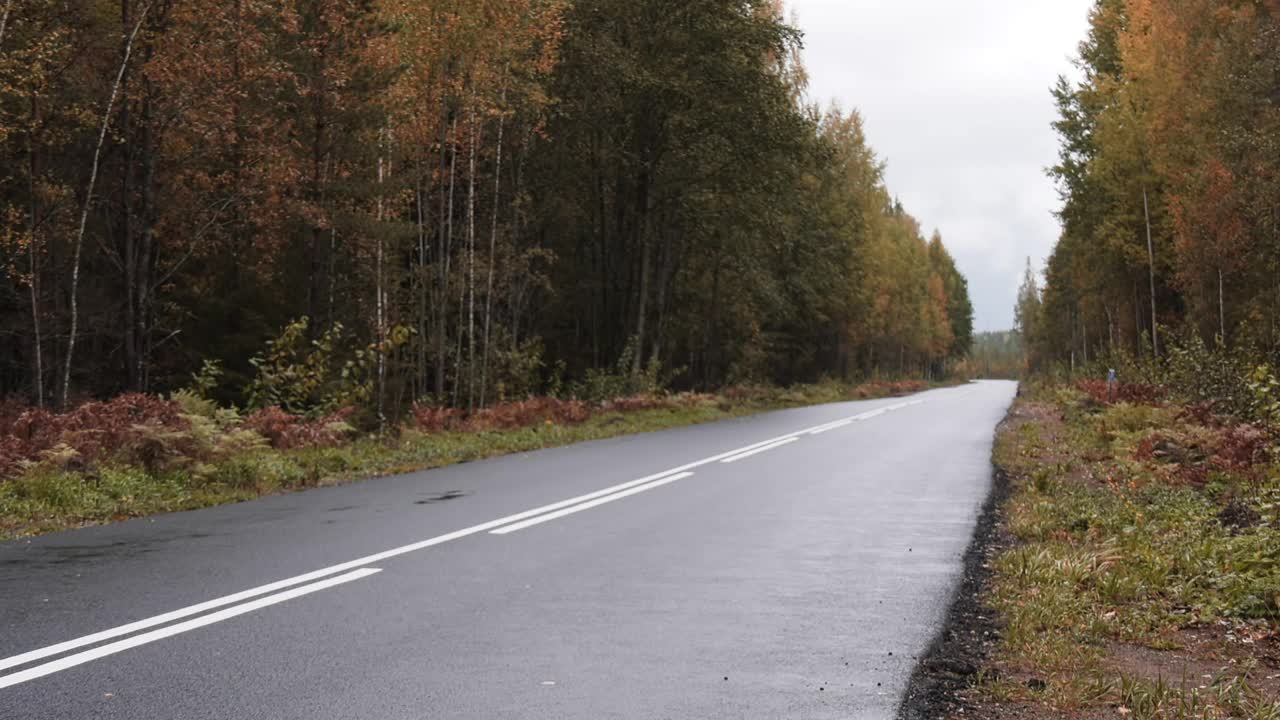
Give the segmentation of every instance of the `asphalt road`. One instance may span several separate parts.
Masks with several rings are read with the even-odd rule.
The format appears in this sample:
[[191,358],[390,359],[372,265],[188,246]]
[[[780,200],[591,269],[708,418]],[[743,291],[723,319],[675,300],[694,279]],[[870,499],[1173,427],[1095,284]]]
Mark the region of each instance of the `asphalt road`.
[[891,718],[896,711],[915,660],[934,637],[959,576],[963,553],[989,486],[992,433],[1016,391],[1013,383],[987,382],[895,399],[827,405],[519,455],[435,470],[0,544],[0,718],[436,719],[441,718]]

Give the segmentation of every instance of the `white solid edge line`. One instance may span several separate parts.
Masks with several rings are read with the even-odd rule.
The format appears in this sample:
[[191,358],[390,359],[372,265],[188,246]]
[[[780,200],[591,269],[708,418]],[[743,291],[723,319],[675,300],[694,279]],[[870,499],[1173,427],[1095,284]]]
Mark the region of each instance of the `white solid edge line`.
[[[800,436],[843,420],[837,420],[748,445],[631,481],[431,538],[260,586],[70,640],[6,658],[0,660],[0,671],[106,640],[118,637],[256,597],[413,552],[513,523],[524,519],[600,497],[738,455],[745,452]],[[886,413],[882,407],[844,420],[865,420]]]
[[497,529],[489,531],[491,534],[504,535],[588,509],[643,492],[692,476],[693,472],[684,472],[639,486],[570,507],[519,522]]
[[833,430],[851,425],[854,421],[851,419],[846,419],[832,424],[809,432],[808,435],[818,435]]
[[756,448],[725,459],[721,460],[722,463],[733,463],[752,456],[775,449],[799,440],[799,437],[790,437],[765,446]]
[[214,613],[88,650],[0,678],[0,689],[26,682],[129,649],[225,620],[285,601],[379,573],[381,569],[365,568],[345,574],[238,605]]

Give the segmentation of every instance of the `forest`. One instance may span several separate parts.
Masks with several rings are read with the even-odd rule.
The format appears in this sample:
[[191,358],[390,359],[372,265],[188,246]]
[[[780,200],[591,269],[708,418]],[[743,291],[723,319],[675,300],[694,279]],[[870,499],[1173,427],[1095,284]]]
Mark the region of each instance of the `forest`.
[[[890,193],[858,112],[820,106],[808,96],[800,35],[774,0],[92,0],[4,0],[0,32],[0,397],[60,409],[126,392],[161,393],[193,386],[222,403],[310,412],[354,405],[379,418],[404,416],[415,403],[472,409],[533,395],[600,395],[638,375],[676,388],[706,390],[737,383],[780,384],[877,376],[939,378],[967,354],[973,317],[966,284],[936,230],[929,235]],[[1161,256],[1161,304],[1173,312],[1172,257]],[[1230,319],[1250,318],[1255,306],[1232,294]],[[1154,205],[1173,202],[1175,187],[1152,186]],[[1223,23],[1223,32],[1245,32],[1258,14]],[[1221,270],[1230,278],[1262,268],[1243,262]]]
[[1198,349],[1250,357],[1251,364],[1276,365],[1280,350],[1280,3],[1270,0],[1098,0],[1091,14],[1089,35],[1079,48],[1080,81],[1060,80],[1053,93],[1059,108],[1060,161],[1050,170],[1060,188],[1062,233],[1041,280],[1029,265],[1018,300],[1018,324],[1028,344],[1032,368],[1075,368],[1115,355],[1166,361],[1171,354]]

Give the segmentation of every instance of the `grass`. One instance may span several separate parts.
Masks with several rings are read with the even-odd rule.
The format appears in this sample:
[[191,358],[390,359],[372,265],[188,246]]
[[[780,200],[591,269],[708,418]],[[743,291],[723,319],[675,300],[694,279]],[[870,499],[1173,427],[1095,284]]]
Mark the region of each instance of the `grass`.
[[[1011,474],[1014,490],[1002,513],[1007,546],[993,559],[995,574],[987,599],[1003,623],[999,648],[974,697],[982,704],[1017,707],[1029,717],[1232,718],[1280,719],[1280,700],[1275,691],[1280,670],[1259,665],[1263,644],[1277,643],[1280,614],[1280,470],[1274,448],[1241,456],[1231,439],[1245,433],[1228,422],[1197,423],[1176,407],[1118,404],[1105,407],[1072,390],[1041,389],[1017,403],[996,441],[995,462]],[[1210,680],[1162,677],[1152,669],[1164,667],[1160,655],[1176,649],[1193,666],[1227,666]],[[1192,644],[1205,628],[1224,642]]]
[[514,429],[425,433],[406,428],[393,437],[362,436],[337,446],[275,449],[261,442],[242,442],[243,449],[223,454],[211,462],[162,463],[149,467],[112,459],[80,468],[65,462],[48,461],[35,464],[20,475],[0,482],[0,541],[165,512],[182,511],[247,500],[271,494],[445,466],[508,454],[709,422],[785,408],[881,396],[896,389],[886,384],[851,386],[830,382],[784,389],[762,387],[737,390],[722,396],[704,396],[658,408],[593,413],[584,423],[569,425],[542,423]]

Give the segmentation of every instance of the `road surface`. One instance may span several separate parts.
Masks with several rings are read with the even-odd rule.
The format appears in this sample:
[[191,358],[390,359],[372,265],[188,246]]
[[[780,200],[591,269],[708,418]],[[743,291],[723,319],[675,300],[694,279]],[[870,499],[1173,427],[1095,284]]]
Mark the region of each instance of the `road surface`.
[[893,399],[826,405],[524,454],[401,476],[0,544],[0,718],[450,719],[455,718],[890,718],[895,714],[915,659],[933,639],[959,577],[962,556],[989,488],[992,434],[1016,391],[1013,383],[985,382]]

